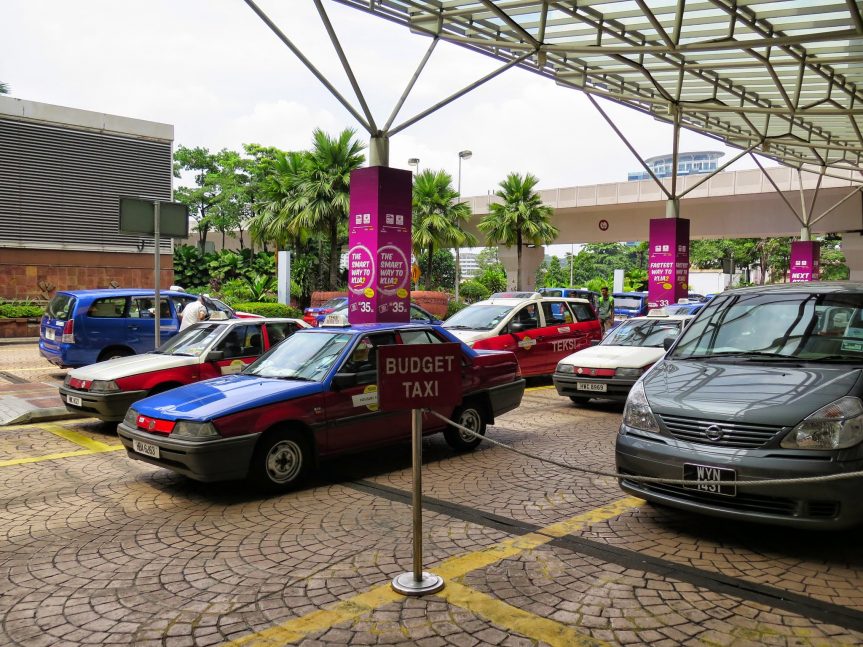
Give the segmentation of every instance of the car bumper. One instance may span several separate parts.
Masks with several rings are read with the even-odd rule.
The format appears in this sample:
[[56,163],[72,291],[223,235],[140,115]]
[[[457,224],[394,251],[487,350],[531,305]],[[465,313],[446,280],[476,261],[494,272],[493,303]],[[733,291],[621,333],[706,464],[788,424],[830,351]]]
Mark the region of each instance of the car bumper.
[[[699,491],[678,485],[635,482],[624,477],[618,481],[625,492],[656,503],[722,518],[800,528],[840,529],[863,523],[863,502],[859,495],[859,481],[852,479],[821,483],[808,483],[768,486],[737,486],[735,496],[729,496]],[[616,442],[616,463],[618,472],[623,474],[678,479],[683,478],[683,463],[690,463],[734,470],[738,481],[812,477],[861,470],[863,461],[843,462],[821,459],[811,454],[788,454],[788,458],[778,457],[775,449],[712,451],[709,447],[685,443],[666,437],[638,431],[622,426]]]
[[[555,372],[553,376],[553,383],[559,395],[567,397],[601,398],[621,401],[625,401],[632,387],[638,378],[592,378],[576,376],[572,374],[563,374]],[[579,389],[577,384],[588,384],[591,388],[586,389]],[[604,392],[598,385],[605,386]]]
[[[186,441],[149,433],[121,424],[118,427],[118,436],[125,447],[130,458],[168,469],[193,479],[206,482],[242,479],[247,476],[253,452],[260,434],[253,434],[232,438],[221,438],[210,441]],[[136,452],[133,448],[133,439],[159,447],[159,459]]]
[[[108,393],[95,393],[73,389],[60,385],[59,390],[62,400],[67,410],[76,413],[81,413],[94,416],[102,420],[112,422],[119,422],[123,419],[129,407],[135,402],[147,396],[147,392],[142,390],[138,391],[124,391]],[[81,405],[72,404],[68,401],[70,397],[80,399]]]
[[491,407],[493,417],[501,415],[517,408],[520,404],[522,400],[526,383],[524,379],[520,379],[511,383],[493,387],[488,390],[489,400]]

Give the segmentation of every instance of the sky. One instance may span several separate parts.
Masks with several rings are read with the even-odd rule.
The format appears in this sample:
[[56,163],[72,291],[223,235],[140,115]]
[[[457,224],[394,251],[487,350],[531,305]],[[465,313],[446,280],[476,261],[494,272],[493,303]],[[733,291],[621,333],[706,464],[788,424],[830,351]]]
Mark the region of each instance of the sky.
[[[9,85],[12,97],[172,124],[177,145],[235,149],[252,142],[290,150],[309,149],[316,126],[333,135],[345,128],[357,128],[359,140],[367,143],[369,135],[242,0],[89,0],[85,3],[54,0],[3,0],[1,9],[0,81]],[[390,139],[390,166],[409,169],[408,158],[420,158],[420,168],[444,169],[459,183],[459,151],[472,150],[472,157],[461,164],[461,194],[467,196],[492,193],[509,172],[532,173],[539,178],[539,189],[624,181],[628,171],[640,170],[639,163],[580,92],[555,85],[552,80],[513,68]],[[400,26],[326,0],[324,6],[378,124],[384,124],[431,41]],[[312,0],[258,0],[262,9],[354,106],[359,106]],[[394,123],[400,123],[499,67],[496,60],[441,42]],[[637,112],[601,102],[643,157],[671,153],[671,128]],[[683,130],[680,149],[732,151],[714,140]],[[746,157],[731,168],[755,167]]]

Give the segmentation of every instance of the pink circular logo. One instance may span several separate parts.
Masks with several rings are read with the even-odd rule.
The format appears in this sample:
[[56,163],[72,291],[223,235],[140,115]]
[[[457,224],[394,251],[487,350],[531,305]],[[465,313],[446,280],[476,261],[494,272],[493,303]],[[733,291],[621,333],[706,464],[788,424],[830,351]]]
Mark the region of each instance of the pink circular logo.
[[362,245],[356,245],[350,249],[348,256],[348,289],[355,294],[362,294],[366,289],[370,288],[374,289],[375,275],[375,266],[373,256],[369,249]]

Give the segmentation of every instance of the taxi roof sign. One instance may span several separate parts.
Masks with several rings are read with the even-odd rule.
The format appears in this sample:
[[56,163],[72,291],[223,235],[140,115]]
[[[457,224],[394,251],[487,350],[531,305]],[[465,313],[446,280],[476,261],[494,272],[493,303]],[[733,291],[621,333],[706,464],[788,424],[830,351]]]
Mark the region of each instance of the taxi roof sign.
[[654,308],[648,311],[647,316],[656,318],[661,317],[669,317],[669,313],[663,306],[658,308]]
[[507,292],[503,292],[493,293],[488,299],[503,298],[532,299],[542,299],[543,295],[537,292],[529,291],[511,291]]
[[342,313],[327,314],[321,326],[324,327],[349,327],[350,325],[348,318]]

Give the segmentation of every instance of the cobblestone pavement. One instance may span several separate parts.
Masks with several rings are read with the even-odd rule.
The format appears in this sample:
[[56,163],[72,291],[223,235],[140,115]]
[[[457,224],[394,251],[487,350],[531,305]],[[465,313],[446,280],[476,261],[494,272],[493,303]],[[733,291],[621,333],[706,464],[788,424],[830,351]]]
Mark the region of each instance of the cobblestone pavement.
[[[671,645],[850,645],[863,643],[863,561],[860,530],[823,534],[722,522],[654,507],[622,494],[614,481],[543,464],[487,444],[466,455],[453,453],[439,436],[424,440],[424,568],[444,576],[447,585],[438,595],[407,599],[390,590],[390,579],[411,569],[410,450],[404,445],[327,462],[306,487],[296,492],[267,498],[238,483],[201,484],[126,458],[113,427],[89,419],[0,428],[0,645],[138,645],[168,647],[216,645],[341,645],[500,646],[636,644]],[[528,391],[523,405],[488,430],[496,440],[576,465],[611,469],[620,406],[575,407],[548,387]]]
[[38,349],[38,343],[0,343],[0,385],[24,382],[40,382],[58,385],[62,383],[67,371],[51,364],[40,355]]

